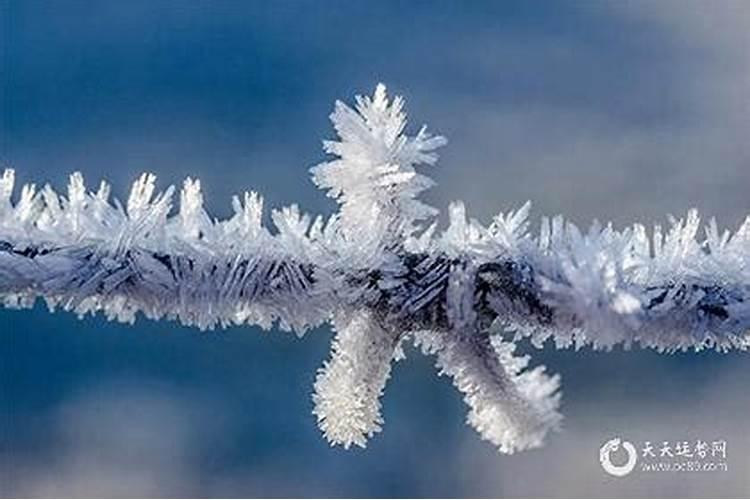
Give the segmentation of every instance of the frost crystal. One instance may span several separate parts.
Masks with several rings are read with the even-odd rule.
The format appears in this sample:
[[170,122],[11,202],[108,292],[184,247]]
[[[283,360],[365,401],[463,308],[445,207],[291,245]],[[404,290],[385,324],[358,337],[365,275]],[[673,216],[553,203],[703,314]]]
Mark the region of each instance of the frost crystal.
[[468,423],[504,453],[540,446],[547,432],[560,424],[558,380],[539,367],[527,369],[529,357],[515,355],[516,341],[527,337],[538,347],[549,339],[558,347],[640,345],[667,352],[689,349],[746,350],[750,345],[750,216],[735,233],[720,232],[712,219],[701,240],[699,214],[691,210],[683,220],[672,219],[666,233],[657,225],[651,235],[639,224],[621,231],[595,224],[585,233],[561,217],[543,219],[538,236],[529,233],[529,203],[515,212],[497,215],[488,227],[468,217],[461,202],[449,206],[450,227],[438,234],[434,210],[416,197],[433,183],[415,168],[436,163],[435,150],[446,141],[421,129],[416,136],[406,135],[402,98],[389,100],[381,84],[372,97],[357,97],[355,110],[338,101],[331,118],[340,140],[324,142],[333,159],[312,169],[314,181],[340,203],[340,211],[327,221],[302,213],[296,205],[272,212],[273,231],[261,225],[263,200],[256,192],[233,198],[234,217],[219,222],[204,210],[200,181],[187,179],[180,193],[178,211],[172,216],[173,188],[157,194],[154,175],[144,174],[134,184],[126,205],[109,201],[109,186],[103,182],[95,192],[87,192],[80,174],[72,174],[66,197],[28,184],[13,204],[14,172],[7,169],[0,181],[0,297],[5,307],[30,307],[37,298],[80,315],[102,311],[108,318],[132,323],[139,312],[150,319],[167,318],[204,329],[235,324],[277,325],[299,333],[328,320],[336,332],[331,355],[315,379],[314,413],[325,436],[332,444],[363,446],[383,425],[380,399],[394,361],[403,357],[402,342],[410,340],[435,357],[440,373],[450,376],[469,407]]

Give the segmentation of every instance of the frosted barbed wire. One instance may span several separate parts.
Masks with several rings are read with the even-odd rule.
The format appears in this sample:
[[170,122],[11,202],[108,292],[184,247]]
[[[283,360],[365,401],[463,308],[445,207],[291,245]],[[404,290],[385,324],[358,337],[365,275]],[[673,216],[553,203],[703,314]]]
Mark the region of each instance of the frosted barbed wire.
[[379,398],[404,341],[411,339],[426,353],[435,355],[440,372],[451,376],[470,409],[467,421],[504,453],[539,446],[548,431],[560,425],[558,379],[538,367],[527,371],[528,357],[515,356],[516,341],[527,336],[538,347],[550,338],[557,347],[641,345],[663,351],[710,348],[746,350],[750,344],[750,216],[733,235],[710,222],[701,240],[698,213],[691,210],[685,219],[672,219],[666,232],[657,226],[650,237],[641,224],[620,231],[595,224],[585,233],[561,217],[543,220],[537,236],[529,232],[530,205],[495,217],[489,227],[468,218],[462,202],[450,204],[448,228],[438,233],[434,210],[416,197],[433,182],[414,168],[438,160],[434,150],[446,141],[421,129],[415,137],[404,134],[406,119],[401,98],[389,101],[381,84],[372,97],[357,97],[356,110],[338,102],[331,117],[341,140],[325,142],[325,149],[335,158],[312,169],[314,181],[341,204],[340,212],[325,220],[302,213],[296,205],[272,212],[273,231],[262,225],[263,197],[251,192],[232,199],[233,217],[216,221],[205,212],[199,181],[188,179],[180,192],[178,212],[172,216],[173,187],[157,194],[153,175],[145,174],[135,182],[125,206],[109,200],[109,186],[102,182],[96,192],[87,192],[80,174],[71,175],[67,196],[27,184],[13,204],[14,171],[6,170],[0,182],[0,296],[6,307],[29,307],[40,297],[50,306],[83,314],[101,311],[110,319],[133,322],[138,312],[151,319],[168,318],[203,329],[236,324],[274,325],[300,333],[329,320],[336,329],[331,358],[317,376],[313,401],[320,428],[332,444],[363,446],[383,425]]

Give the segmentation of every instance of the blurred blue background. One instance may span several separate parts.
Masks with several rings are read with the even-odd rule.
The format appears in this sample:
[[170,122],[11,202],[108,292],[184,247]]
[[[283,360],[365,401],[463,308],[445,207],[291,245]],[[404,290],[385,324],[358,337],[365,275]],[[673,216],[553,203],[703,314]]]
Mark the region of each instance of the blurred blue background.
[[[0,163],[16,168],[19,181],[64,187],[71,171],[82,171],[91,186],[106,177],[121,200],[140,171],[156,172],[161,187],[199,176],[213,216],[230,214],[229,196],[250,188],[262,192],[272,208],[295,202],[313,213],[330,213],[336,206],[311,184],[307,169],[323,159],[320,140],[334,135],[327,117],[335,100],[371,92],[379,80],[406,97],[412,130],[423,123],[450,140],[432,174],[438,184],[425,198],[442,209],[452,199],[466,199],[471,215],[487,222],[494,213],[534,200],[536,223],[540,214],[563,213],[585,226],[595,217],[621,225],[637,220],[651,224],[695,206],[733,229],[750,210],[750,57],[750,5],[746,2],[554,2],[140,1],[1,1]],[[432,360],[412,351],[396,366],[384,399],[385,429],[363,450],[330,449],[316,429],[310,396],[315,373],[327,355],[331,332],[323,327],[298,340],[289,334],[244,327],[206,334],[171,323],[136,322],[135,327],[48,311],[40,305],[31,311],[0,311],[0,493],[4,496],[488,496],[745,496],[750,494],[747,379],[750,373],[746,355],[708,352],[662,356],[650,351],[603,353],[524,349],[563,377],[565,426],[539,450],[503,457],[464,424],[465,407],[447,379],[436,377]],[[615,434],[634,440],[727,439],[729,472],[694,474],[666,473],[616,478],[605,476],[598,464],[598,446]]]

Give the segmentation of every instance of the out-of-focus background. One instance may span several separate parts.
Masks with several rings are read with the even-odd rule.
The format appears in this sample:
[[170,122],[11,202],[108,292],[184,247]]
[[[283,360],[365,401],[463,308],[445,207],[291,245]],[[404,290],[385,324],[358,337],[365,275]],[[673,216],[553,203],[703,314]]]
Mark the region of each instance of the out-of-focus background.
[[[64,187],[69,173],[79,169],[93,186],[106,177],[121,200],[140,171],[156,172],[163,187],[199,176],[213,215],[228,216],[230,195],[252,188],[263,192],[270,207],[297,202],[311,212],[331,213],[336,207],[310,183],[307,168],[324,159],[320,140],[334,136],[327,118],[335,100],[370,92],[379,80],[406,97],[412,130],[424,123],[450,140],[432,174],[439,184],[425,198],[440,208],[455,198],[466,200],[472,215],[486,222],[495,212],[535,201],[535,224],[541,214],[563,213],[584,226],[596,218],[622,225],[637,220],[652,224],[695,207],[733,229],[750,210],[750,3],[742,1],[577,2],[119,1],[1,1],[0,6],[0,162],[17,169],[18,181]],[[746,354],[705,352],[663,356],[650,351],[579,352],[521,347],[563,377],[565,425],[539,450],[503,457],[464,424],[465,407],[447,379],[434,376],[433,360],[412,352],[395,369],[384,399],[385,429],[362,450],[331,449],[321,438],[312,415],[311,390],[316,370],[327,356],[331,332],[323,327],[298,340],[290,334],[247,327],[204,333],[172,323],[139,321],[131,326],[47,311],[40,305],[31,311],[0,311],[0,494],[4,496],[508,496],[746,496],[750,494],[749,360]],[[599,445],[616,435],[635,442],[726,439],[728,472],[634,473],[621,479],[606,475],[598,464]]]

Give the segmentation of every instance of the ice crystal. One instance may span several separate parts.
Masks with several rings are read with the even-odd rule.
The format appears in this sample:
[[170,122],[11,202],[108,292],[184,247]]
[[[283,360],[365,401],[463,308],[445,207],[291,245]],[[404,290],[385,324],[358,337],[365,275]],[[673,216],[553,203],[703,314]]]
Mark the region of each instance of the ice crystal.
[[488,227],[468,217],[463,202],[449,205],[449,226],[439,233],[434,210],[416,197],[433,182],[416,169],[437,162],[436,149],[446,141],[421,129],[416,136],[408,136],[402,98],[389,100],[381,84],[372,97],[357,97],[355,110],[338,101],[331,118],[340,140],[323,143],[331,160],[312,168],[313,180],[340,204],[340,211],[326,221],[303,214],[296,205],[272,212],[273,230],[262,226],[263,198],[253,191],[231,200],[235,214],[227,220],[213,220],[204,209],[200,181],[187,179],[179,195],[179,206],[173,215],[173,188],[157,193],[154,175],[144,174],[135,182],[125,206],[110,200],[106,182],[89,193],[80,174],[72,174],[66,197],[28,184],[13,203],[14,172],[7,169],[0,181],[0,297],[6,307],[29,307],[40,297],[53,309],[58,307],[81,315],[102,311],[108,318],[132,323],[139,313],[150,319],[168,318],[203,329],[236,324],[274,325],[302,334],[310,327],[329,321],[336,332],[330,357],[316,377],[313,412],[325,437],[333,444],[363,446],[383,425],[380,400],[394,361],[403,357],[402,342],[412,341],[435,358],[440,373],[451,377],[469,407],[468,423],[504,453],[539,446],[549,430],[559,426],[559,380],[540,367],[528,369],[529,357],[515,355],[517,341],[526,337],[539,347],[549,339],[558,347],[640,345],[667,352],[689,349],[746,350],[750,345],[750,216],[735,233],[721,232],[712,219],[701,240],[699,214],[691,210],[685,219],[672,219],[666,232],[657,225],[650,234],[640,224],[621,230],[595,224],[585,233],[561,217],[543,219],[538,235],[529,232],[530,203],[513,212],[496,216]]

